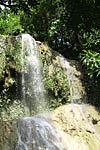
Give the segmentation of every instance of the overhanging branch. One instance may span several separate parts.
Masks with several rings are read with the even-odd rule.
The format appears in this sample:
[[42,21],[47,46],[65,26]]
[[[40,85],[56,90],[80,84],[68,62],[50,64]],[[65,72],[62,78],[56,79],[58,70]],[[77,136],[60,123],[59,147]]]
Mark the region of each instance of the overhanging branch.
[[4,2],[0,2],[0,5],[6,7],[10,8],[14,7],[18,7],[17,3],[16,5],[3,3]]

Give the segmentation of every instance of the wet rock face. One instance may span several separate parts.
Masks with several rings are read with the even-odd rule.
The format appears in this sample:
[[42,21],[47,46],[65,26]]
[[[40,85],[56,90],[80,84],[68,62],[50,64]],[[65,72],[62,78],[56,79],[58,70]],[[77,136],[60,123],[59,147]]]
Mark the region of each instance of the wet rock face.
[[63,145],[64,145],[65,149],[67,148],[70,150],[77,150],[75,149],[82,150],[99,150],[100,148],[100,116],[97,111],[96,111],[94,107],[87,105],[70,104],[70,105],[63,106],[56,109],[54,114],[53,117],[54,123],[56,128],[58,132],[61,137]]
[[57,58],[63,69],[64,69],[67,76],[67,78],[69,82],[70,90],[70,101],[73,103],[77,103],[75,104],[79,103],[79,104],[83,102],[86,102],[87,98],[84,84],[84,80],[82,72],[82,68],[80,63],[78,62],[79,61],[66,59],[62,56],[60,54]]

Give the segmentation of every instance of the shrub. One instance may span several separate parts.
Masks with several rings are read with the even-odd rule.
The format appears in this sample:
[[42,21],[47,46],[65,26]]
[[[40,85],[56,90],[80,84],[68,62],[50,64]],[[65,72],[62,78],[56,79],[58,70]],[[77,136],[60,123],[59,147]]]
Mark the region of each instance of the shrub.
[[49,96],[49,106],[50,108],[54,108],[66,103],[69,101],[69,95],[70,93],[69,86],[67,78],[67,76],[64,71],[62,67],[60,65],[58,61],[57,63],[56,57],[57,53],[53,51],[48,49],[48,50],[41,54],[43,66],[44,82],[45,87]]
[[10,12],[9,10],[5,9],[1,11],[3,12],[0,13],[0,33],[4,35],[17,35],[23,32],[23,29],[20,23],[20,15],[16,15],[16,14]]

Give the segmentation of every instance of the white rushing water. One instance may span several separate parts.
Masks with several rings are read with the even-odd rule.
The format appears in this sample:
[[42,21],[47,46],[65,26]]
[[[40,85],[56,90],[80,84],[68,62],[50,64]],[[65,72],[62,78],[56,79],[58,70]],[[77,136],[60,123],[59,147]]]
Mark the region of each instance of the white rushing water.
[[48,119],[49,118],[47,118],[43,116],[35,116],[37,117],[32,118],[34,117],[25,117],[18,120],[18,127],[17,131],[18,139],[18,143],[16,147],[16,150],[63,150],[62,144],[60,142],[59,138],[57,137],[57,133],[56,133],[54,128],[50,123]]
[[[22,59],[22,97],[26,107],[28,107],[29,111],[30,111],[30,115],[31,115],[35,114],[33,112],[37,113],[41,113],[46,107],[46,103],[45,92],[42,80],[41,65],[39,58],[39,56],[37,46],[35,41],[31,36],[27,34],[23,34],[22,37],[22,49],[21,53]],[[63,150],[62,146],[53,126],[52,127],[51,123],[45,115],[43,116],[39,115],[35,117],[24,117],[17,120],[17,133],[18,141],[16,146],[16,150]]]
[[77,64],[77,61],[69,60],[65,59],[63,56],[59,56],[59,60],[63,69],[65,70],[69,84],[70,88],[70,101],[71,103],[75,103],[77,104],[83,102],[81,101],[85,102],[86,98],[86,94],[84,85],[82,83],[82,73],[80,67],[79,69],[79,64]]
[[29,110],[32,115],[32,113],[33,109],[36,112],[40,112],[45,109],[46,105],[45,91],[44,86],[42,81],[42,77],[41,64],[39,58],[39,53],[37,49],[36,41],[28,34],[23,34],[22,37],[22,49],[21,54],[22,58],[21,62],[22,61],[21,65],[22,63],[22,97],[26,106]]

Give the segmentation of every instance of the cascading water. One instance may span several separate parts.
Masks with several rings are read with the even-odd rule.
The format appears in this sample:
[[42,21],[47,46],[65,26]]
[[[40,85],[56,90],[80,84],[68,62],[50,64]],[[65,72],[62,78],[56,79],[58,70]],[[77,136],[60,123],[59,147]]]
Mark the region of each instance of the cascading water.
[[32,111],[40,113],[38,112],[40,112],[46,108],[46,103],[45,92],[42,80],[41,64],[39,58],[39,56],[36,43],[34,39],[28,34],[23,34],[22,37],[22,49],[21,53],[22,57],[22,97],[26,106],[29,110],[31,115],[32,115]]
[[[22,37],[22,53],[21,51],[22,59],[22,98],[24,102],[25,107],[29,107],[28,108],[30,112],[30,115],[33,115],[34,113],[38,113],[37,114],[42,112],[42,110],[46,110],[46,104],[45,91],[42,80],[41,65],[40,61],[39,60],[39,56],[36,43],[34,39],[29,35],[27,34],[23,34]],[[46,117],[42,116],[37,116],[35,117],[24,117],[17,120],[17,131],[18,141],[16,146],[16,150],[63,150],[62,146],[53,126],[51,124]]]
[[57,139],[57,135],[53,127],[49,122],[48,119],[42,116],[38,116],[36,117],[31,117],[29,118],[25,117],[18,120],[18,128],[17,132],[18,136],[18,143],[16,147],[16,150],[63,150],[63,148],[61,144],[60,145],[60,141],[58,137]]
[[74,104],[74,103],[78,104],[86,101],[86,94],[84,85],[82,83],[83,78],[82,75],[81,69],[79,63],[77,63],[77,61],[70,60],[66,60],[63,56],[59,56],[59,60],[61,64],[61,65],[65,71],[67,75],[67,78],[69,82],[70,90],[70,102]]

